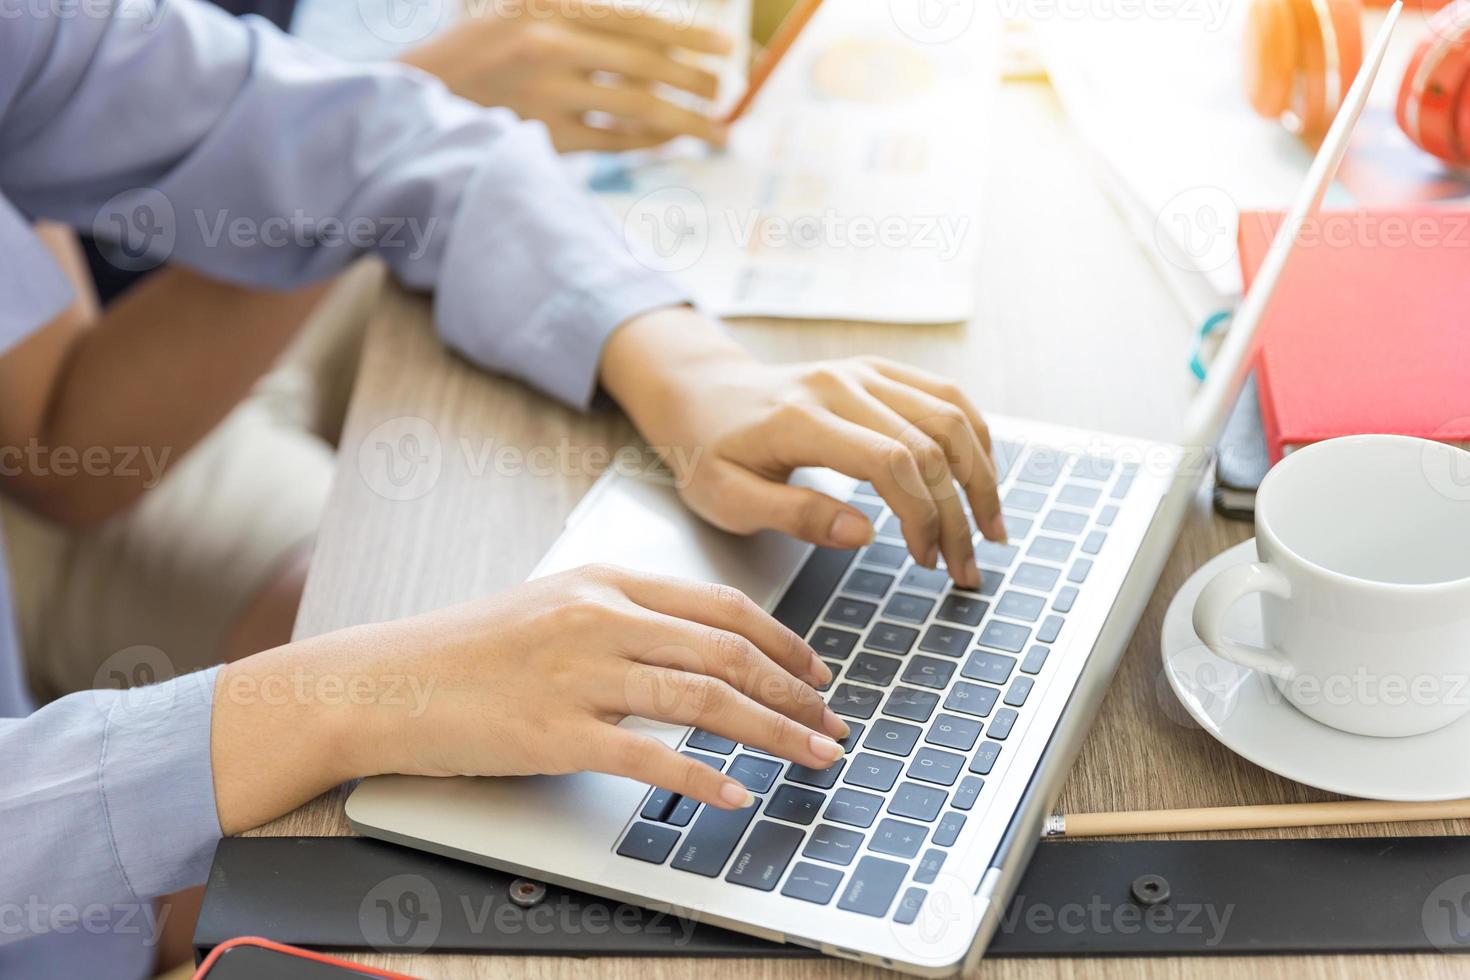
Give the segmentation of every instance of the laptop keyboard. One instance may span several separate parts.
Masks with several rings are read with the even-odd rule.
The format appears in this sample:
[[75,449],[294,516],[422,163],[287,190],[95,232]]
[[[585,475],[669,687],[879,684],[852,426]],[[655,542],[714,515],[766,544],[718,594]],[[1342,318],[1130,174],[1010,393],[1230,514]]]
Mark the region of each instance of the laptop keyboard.
[[842,760],[821,771],[791,764],[707,731],[690,731],[683,752],[741,781],[757,798],[754,806],[734,812],[705,807],[664,790],[652,789],[616,850],[618,855],[755,889],[904,924],[914,921],[968,817],[985,802],[988,778],[1005,757],[1007,744],[1038,683],[1046,683],[1056,642],[1130,489],[1136,466],[997,441],[994,447],[1010,543],[974,542],[984,584],[974,591],[955,588],[947,573],[914,564],[900,536],[898,522],[868,484],[860,484],[851,502],[874,521],[876,541],[857,552],[815,549],[773,610],[774,617],[805,638],[833,671],[827,702],[851,727]]

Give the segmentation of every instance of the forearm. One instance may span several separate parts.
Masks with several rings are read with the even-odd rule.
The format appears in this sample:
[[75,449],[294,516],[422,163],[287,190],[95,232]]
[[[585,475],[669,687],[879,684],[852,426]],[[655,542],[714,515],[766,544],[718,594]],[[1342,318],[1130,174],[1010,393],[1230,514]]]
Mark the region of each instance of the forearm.
[[[145,280],[105,310],[89,328],[75,331],[59,360],[40,421],[25,454],[38,462],[10,482],[16,495],[34,509],[69,525],[97,522],[125,506],[159,480],[165,470],[215,427],[277,358],[327,287],[314,286],[287,292],[264,292],[213,281],[183,268],[169,268]],[[82,466],[88,452],[111,461],[99,475],[95,466]]]

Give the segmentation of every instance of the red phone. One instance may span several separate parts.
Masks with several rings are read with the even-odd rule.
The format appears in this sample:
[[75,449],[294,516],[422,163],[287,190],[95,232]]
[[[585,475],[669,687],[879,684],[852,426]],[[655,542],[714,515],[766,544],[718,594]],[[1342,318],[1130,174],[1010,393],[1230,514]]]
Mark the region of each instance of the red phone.
[[372,978],[378,980],[414,980],[406,975],[372,968],[256,937],[240,937],[217,945],[201,964],[192,980],[348,980],[352,978]]

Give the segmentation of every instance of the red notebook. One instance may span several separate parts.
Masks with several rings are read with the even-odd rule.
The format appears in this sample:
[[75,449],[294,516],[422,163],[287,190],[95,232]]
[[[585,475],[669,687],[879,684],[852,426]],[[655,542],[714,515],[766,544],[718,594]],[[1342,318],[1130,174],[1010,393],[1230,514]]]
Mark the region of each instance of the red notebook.
[[[1261,325],[1262,339],[1256,366],[1263,424],[1272,462],[1301,445],[1338,436],[1368,433],[1404,434],[1470,446],[1470,211],[1462,207],[1424,207],[1407,210],[1326,211],[1308,223]],[[1243,275],[1247,289],[1267,251],[1281,213],[1242,212],[1238,239]]]

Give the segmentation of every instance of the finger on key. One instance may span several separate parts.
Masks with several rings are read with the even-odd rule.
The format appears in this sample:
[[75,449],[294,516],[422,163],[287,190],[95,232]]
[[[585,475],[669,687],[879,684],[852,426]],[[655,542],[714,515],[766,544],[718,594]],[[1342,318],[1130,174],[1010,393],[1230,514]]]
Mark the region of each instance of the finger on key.
[[690,582],[671,577],[650,575],[631,575],[623,585],[624,594],[633,602],[655,612],[737,634],[752,642],[765,656],[795,677],[819,686],[831,681],[830,670],[801,638],[769,615],[739,589],[719,584]]
[[696,760],[676,752],[654,737],[636,734],[611,725],[602,727],[588,739],[591,744],[598,746],[588,768],[613,775],[624,776],[722,809],[733,810],[751,806],[756,798],[743,784]]
[[652,720],[697,727],[813,768],[825,768],[842,756],[842,747],[834,740],[760,704],[716,677],[630,662],[624,676],[624,712]]
[[746,638],[738,634],[650,612],[649,630],[642,640],[648,647],[634,656],[638,663],[707,675],[721,680],[752,699],[815,731],[824,732],[835,738],[845,737],[848,728],[826,705],[820,694],[811,686],[776,665]]
[[930,496],[940,515],[937,546],[944,556],[952,577],[962,587],[979,588],[981,575],[975,562],[969,520],[956,492],[950,464],[945,458],[942,446],[913,421],[866,389],[855,386],[828,394],[832,409],[841,416],[905,444],[918,462]]
[[968,417],[959,407],[913,387],[880,376],[871,380],[869,386],[873,394],[917,426],[944,448],[953,474],[964,488],[981,531],[988,539],[1004,542],[1006,535],[998,493],[996,471],[990,453],[981,442]]
[[773,453],[786,467],[825,466],[852,477],[869,481],[898,517],[906,543],[916,560],[933,568],[938,550],[940,514],[913,453],[901,442],[826,409],[813,406],[792,406],[771,426],[762,431],[766,450]]

